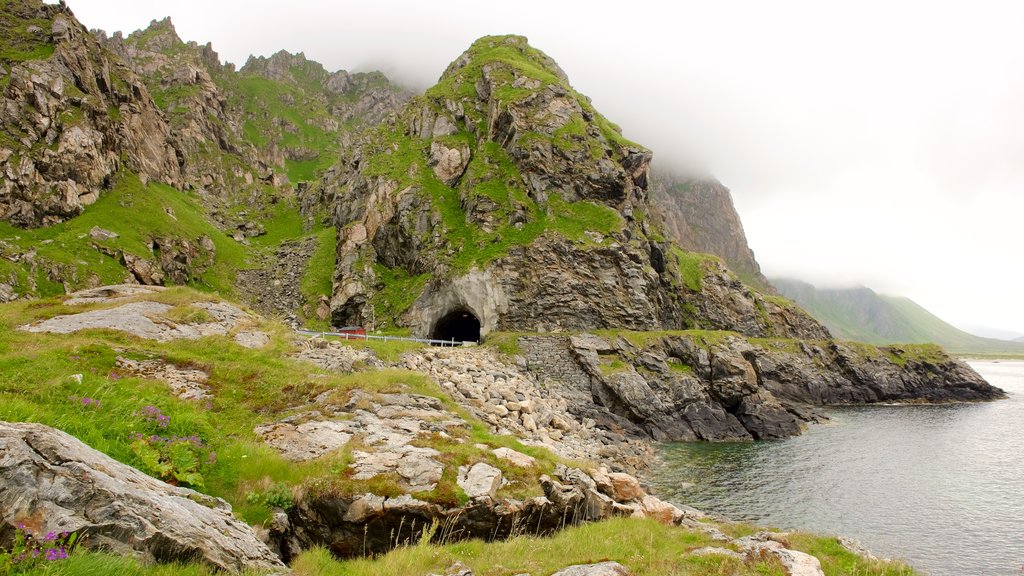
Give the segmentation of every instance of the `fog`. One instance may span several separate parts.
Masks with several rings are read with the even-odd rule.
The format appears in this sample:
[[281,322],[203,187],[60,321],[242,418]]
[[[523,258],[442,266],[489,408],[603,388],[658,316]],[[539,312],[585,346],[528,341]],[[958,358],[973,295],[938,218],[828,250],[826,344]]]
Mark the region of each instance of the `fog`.
[[891,2],[827,3],[811,1],[741,2],[521,2],[492,4],[473,2],[336,2],[69,0],[69,4],[86,26],[127,33],[169,14],[183,39],[212,43],[223,59],[242,65],[250,53],[267,56],[280,49],[301,52],[332,70],[380,69],[407,87],[425,89],[474,39],[487,34],[520,33],[562,65],[576,89],[592,98],[597,109],[623,127],[626,136],[655,150],[656,162],[681,170],[712,173],[731,189],[751,245],[767,275],[795,277],[827,286],[863,284],[881,292],[908,296],[953,324],[990,326],[1024,333],[1019,223],[1024,208],[1024,37],[1017,28],[1024,19],[1024,4],[1007,2]]

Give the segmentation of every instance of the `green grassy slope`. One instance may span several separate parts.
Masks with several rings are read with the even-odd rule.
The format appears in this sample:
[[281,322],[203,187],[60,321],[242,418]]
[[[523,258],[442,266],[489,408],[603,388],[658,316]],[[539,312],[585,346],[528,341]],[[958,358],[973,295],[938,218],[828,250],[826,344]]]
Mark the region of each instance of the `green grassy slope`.
[[785,279],[772,279],[773,283],[783,295],[793,300],[829,328],[836,337],[876,344],[911,343],[935,343],[956,354],[1009,355],[1024,355],[1024,343],[1020,343],[980,337],[965,332],[944,321],[908,298],[894,296],[880,295],[865,287],[842,289],[819,289],[807,283]]

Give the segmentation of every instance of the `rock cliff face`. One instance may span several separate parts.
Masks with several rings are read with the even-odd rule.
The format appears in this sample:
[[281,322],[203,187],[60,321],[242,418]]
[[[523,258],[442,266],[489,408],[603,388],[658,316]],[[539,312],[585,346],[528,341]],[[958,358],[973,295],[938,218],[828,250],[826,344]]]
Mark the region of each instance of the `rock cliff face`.
[[651,176],[650,193],[651,203],[666,235],[684,249],[717,255],[746,283],[760,290],[772,292],[769,282],[763,275],[746,238],[741,221],[736,211],[728,188],[713,178],[682,177],[666,170],[654,169]]
[[656,334],[622,333],[605,338],[593,335],[532,337],[520,338],[528,367],[555,377],[551,384],[576,418],[593,420],[605,428],[619,430],[628,437],[650,438],[661,441],[740,440],[782,438],[799,434],[805,423],[819,418],[816,407],[828,405],[861,404],[883,402],[938,402],[994,400],[1005,397],[1003,391],[986,383],[978,374],[932,345],[880,348],[848,342],[824,341],[760,340],[713,332],[682,332]]
[[122,167],[144,177],[174,185],[182,184],[179,154],[172,144],[171,131],[154,105],[145,84],[77,21],[65,5],[45,5],[36,0],[4,3],[0,16],[11,31],[21,30],[21,52],[7,52],[0,64],[0,89],[4,95],[0,116],[0,218],[20,226],[39,226],[58,222],[81,213],[84,206],[94,203]]
[[407,105],[399,115],[366,137],[320,185],[335,202],[335,222],[339,229],[337,265],[332,307],[335,324],[366,324],[375,320],[412,327],[415,334],[440,336],[449,314],[469,314],[479,321],[482,335],[492,330],[552,331],[612,327],[637,329],[688,328],[732,329],[759,336],[825,337],[824,329],[797,309],[766,298],[743,285],[714,258],[687,253],[663,237],[651,214],[647,197],[650,151],[629,141],[569,85],[562,69],[519,36],[482,38],[447,68],[437,85]]
[[199,190],[216,221],[243,237],[262,234],[260,222],[276,201],[293,193],[292,185],[311,179],[317,170],[325,168],[352,130],[379,122],[383,116],[394,111],[407,96],[379,73],[350,74],[344,71],[328,73],[320,64],[306,59],[304,55],[280,51],[269,58],[252,57],[239,72],[230,64],[222,64],[212,46],[182,41],[168,18],[124,38],[116,33],[105,44],[127,62],[146,83],[173,130],[175,144],[184,158],[183,171],[184,187]]

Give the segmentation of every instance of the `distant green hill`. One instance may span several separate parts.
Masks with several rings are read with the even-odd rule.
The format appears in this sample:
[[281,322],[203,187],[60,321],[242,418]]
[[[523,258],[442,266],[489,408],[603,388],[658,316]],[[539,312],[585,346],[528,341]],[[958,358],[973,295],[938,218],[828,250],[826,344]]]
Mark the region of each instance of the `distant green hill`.
[[820,289],[802,281],[787,279],[771,279],[781,295],[793,300],[826,326],[837,337],[877,344],[933,342],[956,354],[1013,355],[1024,355],[1024,341],[1010,341],[979,337],[963,331],[947,323],[908,298],[878,294],[866,287],[839,289]]

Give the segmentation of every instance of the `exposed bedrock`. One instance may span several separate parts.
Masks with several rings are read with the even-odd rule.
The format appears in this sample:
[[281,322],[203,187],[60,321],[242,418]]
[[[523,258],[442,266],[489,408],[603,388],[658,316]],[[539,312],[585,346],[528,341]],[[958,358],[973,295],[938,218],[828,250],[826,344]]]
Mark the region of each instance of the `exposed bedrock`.
[[531,336],[518,339],[529,369],[541,375],[565,397],[575,417],[593,419],[599,424],[629,435],[669,441],[763,439],[780,438],[799,434],[805,423],[821,418],[819,406],[887,402],[946,402],[991,400],[1006,397],[1003,391],[990,385],[966,365],[934,349],[877,348],[835,341],[802,342],[785,340],[749,341],[736,335],[715,337],[680,334],[644,338],[636,345],[626,337],[603,338],[586,334],[578,336]]

